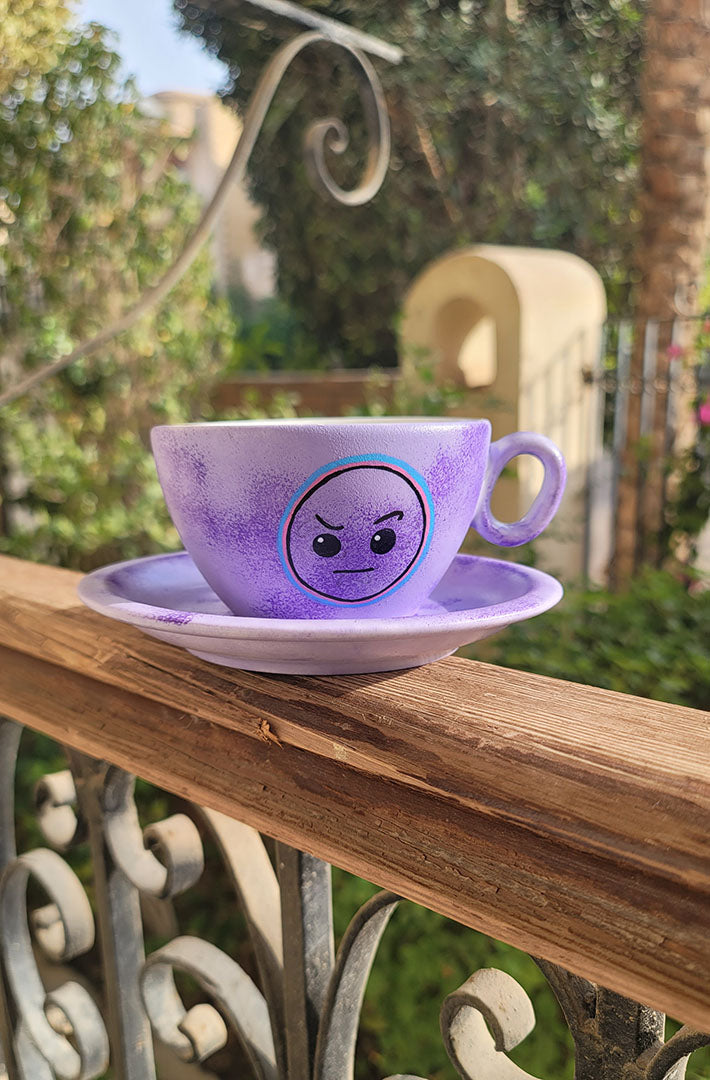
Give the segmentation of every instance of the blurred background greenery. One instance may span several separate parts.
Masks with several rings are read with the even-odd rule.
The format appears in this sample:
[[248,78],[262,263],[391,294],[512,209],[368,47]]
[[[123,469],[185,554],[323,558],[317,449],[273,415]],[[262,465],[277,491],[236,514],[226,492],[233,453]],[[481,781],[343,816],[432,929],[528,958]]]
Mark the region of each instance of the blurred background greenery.
[[[499,0],[333,0],[309,5],[405,46],[405,63],[378,66],[392,118],[393,160],[385,186],[373,203],[354,209],[328,203],[310,186],[300,148],[309,121],[332,114],[334,102],[353,135],[345,158],[328,161],[340,183],[352,183],[361,170],[365,142],[355,80],[336,50],[309,50],[290,68],[249,166],[253,194],[265,211],[260,222],[265,240],[278,254],[278,289],[323,355],[335,355],[343,366],[396,363],[393,319],[405,288],[429,260],[471,240],[570,249],[590,261],[604,277],[613,306],[624,305],[633,274],[632,249],[639,221],[636,205],[640,121],[639,74],[643,2],[638,0],[531,0],[520,19],[510,19]],[[205,4],[176,0],[183,24],[239,74],[225,96],[243,107],[268,56],[291,28],[287,22],[264,14],[241,20],[226,0]]]

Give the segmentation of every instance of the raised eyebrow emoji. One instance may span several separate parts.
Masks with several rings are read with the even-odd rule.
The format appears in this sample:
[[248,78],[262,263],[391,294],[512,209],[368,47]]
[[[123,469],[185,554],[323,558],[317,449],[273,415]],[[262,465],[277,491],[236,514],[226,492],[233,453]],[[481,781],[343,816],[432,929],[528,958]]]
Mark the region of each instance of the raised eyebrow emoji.
[[315,516],[318,521],[325,527],[331,530],[336,531],[342,530],[344,527],[344,525],[332,525],[323,519],[320,515],[316,513]]
[[377,524],[389,519],[389,518],[396,517],[401,521],[404,515],[402,511],[396,510],[380,517],[373,522],[373,524]]

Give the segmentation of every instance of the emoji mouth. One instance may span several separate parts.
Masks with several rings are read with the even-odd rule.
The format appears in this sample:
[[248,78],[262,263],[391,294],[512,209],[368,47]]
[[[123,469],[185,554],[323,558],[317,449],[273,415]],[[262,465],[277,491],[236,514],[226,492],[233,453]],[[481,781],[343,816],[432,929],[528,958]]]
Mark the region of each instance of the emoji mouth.
[[375,567],[367,567],[369,568],[353,569],[346,569],[334,570],[333,573],[338,574],[352,574],[370,572],[374,571]]

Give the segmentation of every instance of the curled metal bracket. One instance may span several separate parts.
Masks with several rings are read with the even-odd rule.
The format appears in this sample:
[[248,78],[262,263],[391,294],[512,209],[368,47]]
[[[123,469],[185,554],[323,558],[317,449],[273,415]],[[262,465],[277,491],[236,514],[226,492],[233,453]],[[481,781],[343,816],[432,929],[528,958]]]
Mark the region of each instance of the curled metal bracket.
[[362,183],[351,190],[345,190],[335,182],[327,166],[325,149],[339,154],[344,153],[350,143],[346,126],[337,117],[314,122],[307,132],[305,140],[306,160],[313,187],[344,205],[353,206],[362,205],[374,197],[381,186],[389,163],[391,142],[388,112],[382,88],[373,67],[364,55],[349,47],[342,45],[350,54],[358,69],[361,93],[368,135],[368,158]]
[[48,843],[56,850],[63,851],[70,847],[78,838],[79,824],[75,809],[77,798],[73,775],[69,768],[52,774],[48,774],[41,778],[35,786],[34,796],[39,826]]
[[516,1065],[505,1054],[515,1048],[534,1029],[535,1017],[531,1002],[523,989],[512,977],[497,969],[480,969],[457,990],[445,999],[441,1013],[441,1030],[448,1054],[464,1080],[532,1080],[529,1074]]
[[[103,796],[105,818],[104,825],[106,842],[116,864],[137,889],[160,898],[173,897],[191,887],[201,876],[204,866],[203,850],[198,830],[192,820],[184,814],[176,814],[163,821],[154,824],[142,832],[133,796],[135,777],[118,769],[110,768],[107,774]],[[155,851],[160,852],[161,860],[156,856]]]
[[177,1056],[186,1061],[202,1060],[226,1043],[227,1029],[218,1011],[205,1002],[186,1011],[175,985],[173,971],[180,970],[192,976],[218,1004],[236,1032],[249,1056],[258,1080],[278,1080],[275,1051],[267,1006],[263,996],[249,977],[235,961],[211,943],[189,936],[182,936],[148,956],[143,970],[141,990],[146,1009],[156,1034]]
[[361,907],[348,927],[340,946],[324,1003],[315,1055],[314,1080],[350,1080],[354,1075],[355,1051],[362,1002],[369,975],[381,937],[401,898],[392,892],[382,891]]
[[[246,109],[241,136],[213,196],[177,258],[159,281],[149,289],[112,324],[93,337],[79,344],[68,354],[36,371],[0,393],[0,407],[15,400],[43,381],[65,369],[81,357],[91,354],[131,327],[165,298],[193,262],[213,228],[225,203],[232,185],[242,179],[255,144],[276,91],[291,63],[305,48],[324,42],[343,50],[354,64],[360,77],[360,90],[369,138],[368,158],[362,181],[349,191],[336,184],[327,166],[325,152],[343,153],[348,143],[346,129],[340,119],[330,118],[313,123],[306,136],[306,155],[309,171],[319,190],[345,205],[354,206],[364,204],[377,193],[385,176],[390,156],[390,127],[384,93],[376,73],[361,47],[375,53],[376,40],[323,17],[305,20],[319,28],[299,35],[276,50],[262,74]],[[402,54],[396,49],[389,59],[398,60]],[[298,8],[281,0],[281,7]],[[294,18],[293,10],[280,12]]]
[[241,179],[273,98],[287,70],[299,54],[312,45],[328,43],[344,50],[355,66],[360,79],[360,91],[369,137],[368,160],[362,182],[351,190],[345,190],[336,183],[329,171],[325,159],[326,147],[336,153],[343,153],[348,144],[347,131],[341,120],[332,117],[317,121],[308,129],[305,141],[307,162],[312,179],[320,190],[342,204],[353,206],[362,204],[374,197],[383,182],[390,156],[390,131],[388,114],[382,86],[372,65],[364,54],[344,41],[336,41],[327,33],[317,30],[301,34],[279,48],[262,74],[249,102],[239,143],[220,183],[217,194],[223,187]]
[[[24,1041],[30,1041],[52,1068],[58,1080],[90,1080],[101,1075],[108,1065],[109,1049],[107,1034],[98,1009],[90,995],[80,984],[70,981],[50,993],[45,991],[33,953],[26,910],[26,892],[29,878],[34,876],[52,901],[43,909],[37,938],[47,953],[55,959],[64,961],[85,953],[94,943],[94,922],[89,902],[78,878],[58,854],[47,849],[38,849],[18,857],[6,867],[0,879],[0,913],[1,941],[6,974],[14,998]],[[23,1060],[23,1040],[18,1039],[17,1050],[23,1067],[28,1065],[26,1053]],[[33,1074],[24,1069],[28,1079]]]

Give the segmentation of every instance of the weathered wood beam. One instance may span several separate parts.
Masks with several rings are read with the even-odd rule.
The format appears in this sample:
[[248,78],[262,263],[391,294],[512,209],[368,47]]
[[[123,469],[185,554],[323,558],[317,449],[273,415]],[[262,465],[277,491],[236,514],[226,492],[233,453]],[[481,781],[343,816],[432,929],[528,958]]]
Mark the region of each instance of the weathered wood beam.
[[710,1026],[710,714],[455,658],[409,672],[349,677],[281,677],[240,672],[211,665],[84,609],[75,595],[76,573],[0,558],[0,711],[75,748],[109,760],[179,795],[230,815],[467,924],[703,1028]]

